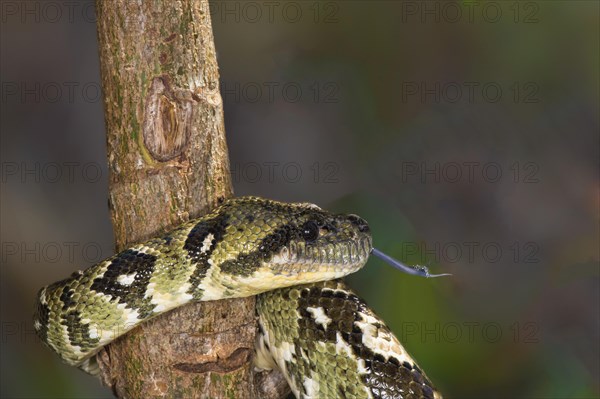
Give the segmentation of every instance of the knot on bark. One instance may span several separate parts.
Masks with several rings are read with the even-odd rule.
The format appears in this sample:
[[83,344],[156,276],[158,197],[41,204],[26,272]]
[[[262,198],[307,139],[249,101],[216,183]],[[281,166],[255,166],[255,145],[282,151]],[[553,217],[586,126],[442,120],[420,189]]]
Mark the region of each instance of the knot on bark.
[[226,358],[223,359],[219,358],[215,362],[195,363],[178,363],[171,366],[177,370],[189,373],[204,373],[208,372],[227,373],[234,371],[245,366],[252,354],[252,350],[247,348],[238,348]]
[[179,156],[187,146],[191,135],[191,121],[193,114],[195,101],[190,90],[173,87],[168,75],[162,75],[153,79],[146,98],[143,122],[143,137],[145,146],[154,159],[164,162]]

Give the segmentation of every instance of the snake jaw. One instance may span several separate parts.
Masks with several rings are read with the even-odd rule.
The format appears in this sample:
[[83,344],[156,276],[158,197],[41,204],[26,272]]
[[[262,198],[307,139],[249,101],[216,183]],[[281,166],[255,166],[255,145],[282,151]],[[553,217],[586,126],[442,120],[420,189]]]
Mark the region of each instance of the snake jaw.
[[292,274],[296,271],[303,271],[336,270],[341,273],[340,277],[358,270],[365,264],[372,250],[372,240],[370,236],[365,236],[356,241],[351,241],[332,244],[324,246],[307,246],[301,242],[292,242],[288,245],[281,248],[266,264],[268,267],[272,267],[275,273],[281,273]]

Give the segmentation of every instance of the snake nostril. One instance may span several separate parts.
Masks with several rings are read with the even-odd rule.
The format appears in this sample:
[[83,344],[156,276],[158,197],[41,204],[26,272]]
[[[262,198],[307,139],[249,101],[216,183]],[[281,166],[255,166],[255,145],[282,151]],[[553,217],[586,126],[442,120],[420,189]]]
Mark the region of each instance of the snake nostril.
[[350,214],[349,216],[348,214],[348,218],[352,224],[356,226],[358,228],[359,232],[368,232],[371,230],[370,229],[367,222],[363,219],[357,215],[354,214]]

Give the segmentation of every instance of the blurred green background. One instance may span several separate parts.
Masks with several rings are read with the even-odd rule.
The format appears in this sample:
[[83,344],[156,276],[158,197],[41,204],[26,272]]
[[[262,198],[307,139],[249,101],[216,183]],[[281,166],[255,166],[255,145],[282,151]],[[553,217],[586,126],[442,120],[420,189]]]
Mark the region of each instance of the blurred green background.
[[[408,263],[429,265],[433,272],[452,272],[454,277],[428,280],[400,274],[375,259],[349,279],[355,289],[385,320],[447,398],[595,398],[600,396],[599,233],[599,3],[595,1],[367,2],[228,2],[211,2],[235,192],[292,201],[310,201],[329,209],[360,214],[371,223],[375,246]],[[93,3],[53,2],[61,12],[61,19],[41,2],[3,2],[1,37],[2,98],[1,130],[2,136],[1,395],[7,398],[106,398],[112,395],[94,379],[65,365],[36,339],[30,318],[37,289],[114,253],[107,204],[107,175],[102,101],[96,92],[100,81]],[[64,173],[54,182],[53,163]],[[72,168],[73,178],[64,175]]]

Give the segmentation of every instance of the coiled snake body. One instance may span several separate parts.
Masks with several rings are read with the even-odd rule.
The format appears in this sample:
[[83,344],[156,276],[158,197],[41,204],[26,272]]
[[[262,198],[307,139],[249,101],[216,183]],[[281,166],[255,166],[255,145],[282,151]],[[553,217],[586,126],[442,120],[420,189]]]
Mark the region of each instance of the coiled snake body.
[[365,264],[372,249],[371,235],[367,222],[355,215],[335,215],[307,203],[285,203],[254,197],[241,197],[227,200],[210,214],[188,222],[166,235],[134,246],[66,279],[43,288],[38,295],[34,325],[39,337],[67,362],[91,373],[95,372],[95,354],[105,345],[147,319],[189,302],[258,295],[259,332],[257,336],[255,364],[264,369],[278,367],[283,373],[297,398],[440,398],[431,383],[383,322],[351,291],[338,278],[356,271]]

